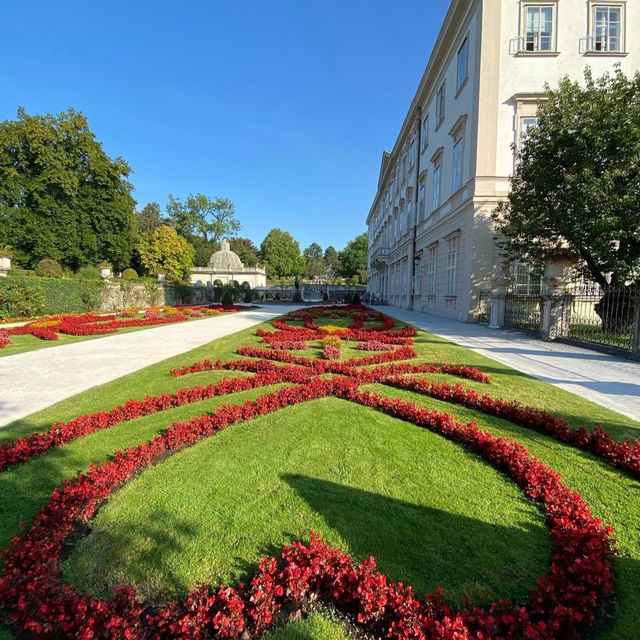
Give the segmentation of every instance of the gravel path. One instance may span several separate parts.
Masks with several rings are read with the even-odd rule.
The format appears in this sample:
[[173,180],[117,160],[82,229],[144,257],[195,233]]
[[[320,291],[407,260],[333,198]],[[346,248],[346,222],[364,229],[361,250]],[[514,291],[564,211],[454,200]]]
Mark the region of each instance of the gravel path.
[[0,427],[92,387],[105,383],[160,361],[190,350],[214,340],[274,318],[291,310],[291,306],[271,305],[266,307],[195,321],[170,325],[48,348],[0,358]]
[[640,420],[640,363],[557,342],[547,342],[516,330],[507,329],[493,330],[484,325],[466,323],[390,306],[380,307],[387,314],[456,343],[502,363],[634,419]]

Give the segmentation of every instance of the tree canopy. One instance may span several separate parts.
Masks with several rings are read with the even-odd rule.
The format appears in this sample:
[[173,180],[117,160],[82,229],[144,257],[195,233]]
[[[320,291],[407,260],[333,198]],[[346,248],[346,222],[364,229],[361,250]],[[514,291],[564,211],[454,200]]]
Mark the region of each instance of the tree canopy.
[[223,198],[212,199],[202,194],[189,195],[184,203],[170,193],[167,208],[167,212],[171,225],[182,235],[186,237],[193,236],[199,236],[206,241],[220,242],[224,237],[233,237],[240,228],[240,223],[235,217],[235,206],[229,199]]
[[277,228],[273,228],[266,236],[261,245],[260,253],[262,259],[266,264],[268,274],[280,277],[299,275],[303,273],[305,264],[300,252],[300,248],[298,243],[289,233]]
[[151,236],[144,234],[141,237],[138,249],[143,265],[151,274],[156,275],[162,273],[166,275],[167,280],[177,282],[189,277],[195,253],[193,247],[171,227],[164,224],[155,230]]
[[110,159],[92,133],[85,115],[70,109],[57,115],[29,115],[20,107],[16,119],[0,122],[0,245],[9,244],[14,248],[16,263],[31,267],[44,258],[51,258],[72,269],[106,259],[118,268],[128,265],[135,238],[132,186],[128,180],[132,168],[121,158]]
[[358,277],[360,282],[366,282],[367,276],[368,238],[367,232],[364,232],[349,242],[346,246],[340,253],[340,259],[342,270],[342,274],[347,277]]
[[163,224],[160,205],[156,202],[148,202],[140,211],[136,211],[137,230],[139,234],[145,233],[150,235],[160,226]]
[[330,245],[326,249],[323,256],[324,266],[324,275],[329,280],[334,278],[342,271],[340,256],[334,247]]
[[312,278],[317,278],[322,276],[324,272],[324,263],[322,247],[318,244],[314,242],[302,252],[305,262],[305,276]]
[[498,243],[506,250],[509,257],[535,263],[567,253],[575,258],[583,272],[604,287],[623,284],[640,276],[640,73],[629,79],[619,69],[595,80],[588,68],[585,72],[585,87],[564,77],[555,91],[548,87],[538,110],[538,125],[530,129],[516,156],[516,164],[508,199],[500,203],[494,214],[495,223],[504,238]]
[[259,256],[258,249],[249,238],[233,238],[229,240],[230,245],[230,249],[237,254],[245,266],[254,267],[259,263]]

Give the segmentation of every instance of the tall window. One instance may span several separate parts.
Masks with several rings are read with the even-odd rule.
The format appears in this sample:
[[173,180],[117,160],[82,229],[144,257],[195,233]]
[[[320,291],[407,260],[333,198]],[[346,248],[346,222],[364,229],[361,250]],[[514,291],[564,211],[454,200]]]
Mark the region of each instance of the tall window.
[[537,126],[538,122],[538,117],[521,117],[520,122],[520,145],[526,139],[528,135],[531,128]]
[[456,294],[456,280],[457,258],[457,238],[453,238],[448,241],[447,266],[447,295],[452,296]]
[[514,281],[513,285],[515,294],[538,295],[541,293],[541,281],[542,277],[539,270],[532,269],[530,265],[520,262],[514,262]]
[[423,182],[419,185],[418,194],[418,222],[424,218],[425,210],[425,202],[424,198],[425,192],[424,184]]
[[426,115],[422,122],[421,139],[421,147],[423,151],[428,145],[429,129],[429,117],[430,116]]
[[437,92],[436,97],[436,105],[435,110],[436,122],[436,126],[440,124],[444,120],[445,114],[445,82],[443,82]]
[[534,52],[553,51],[553,6],[537,5],[527,5],[525,9],[525,51]]
[[436,288],[436,276],[437,254],[437,246],[434,246],[429,249],[428,258],[428,286],[427,295],[431,296],[435,296]]
[[462,187],[463,181],[463,140],[462,135],[456,142],[453,148],[453,193],[457,192]]
[[440,206],[441,180],[441,166],[439,165],[435,167],[433,177],[433,189],[432,210],[434,211]]
[[595,5],[593,8],[593,35],[594,41],[593,46],[595,51],[612,52],[622,51],[622,10],[620,6]]
[[414,166],[415,156],[415,139],[412,139],[409,152],[409,168],[411,168]]
[[457,54],[457,75],[456,90],[459,91],[464,83],[468,76],[468,38],[465,38]]

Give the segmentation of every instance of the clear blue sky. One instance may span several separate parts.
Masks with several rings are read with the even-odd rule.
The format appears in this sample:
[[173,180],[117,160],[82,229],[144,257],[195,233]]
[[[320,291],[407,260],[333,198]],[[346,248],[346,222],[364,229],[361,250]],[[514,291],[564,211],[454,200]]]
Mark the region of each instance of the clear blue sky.
[[242,226],[241,234],[259,244],[273,226],[291,232],[303,249],[312,242],[340,249],[366,227],[366,217],[376,190],[381,152],[393,145],[448,8],[450,0],[171,0],[48,1],[4,2],[0,104],[0,120],[15,118],[18,105],[33,113],[56,113],[70,107],[83,112],[108,155],[125,157],[134,170],[132,179],[139,208],[151,200],[165,206],[169,192],[184,199],[190,192],[231,198]]

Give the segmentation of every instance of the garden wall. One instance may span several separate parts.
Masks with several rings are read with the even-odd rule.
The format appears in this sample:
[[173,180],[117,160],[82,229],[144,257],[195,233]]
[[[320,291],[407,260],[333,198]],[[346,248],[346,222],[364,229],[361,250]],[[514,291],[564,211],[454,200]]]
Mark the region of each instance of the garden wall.
[[0,319],[64,313],[74,313],[97,310],[108,311],[131,307],[144,307],[167,304],[174,305],[206,302],[206,290],[193,287],[189,284],[168,285],[152,282],[92,281],[76,279],[14,276],[0,278]]

